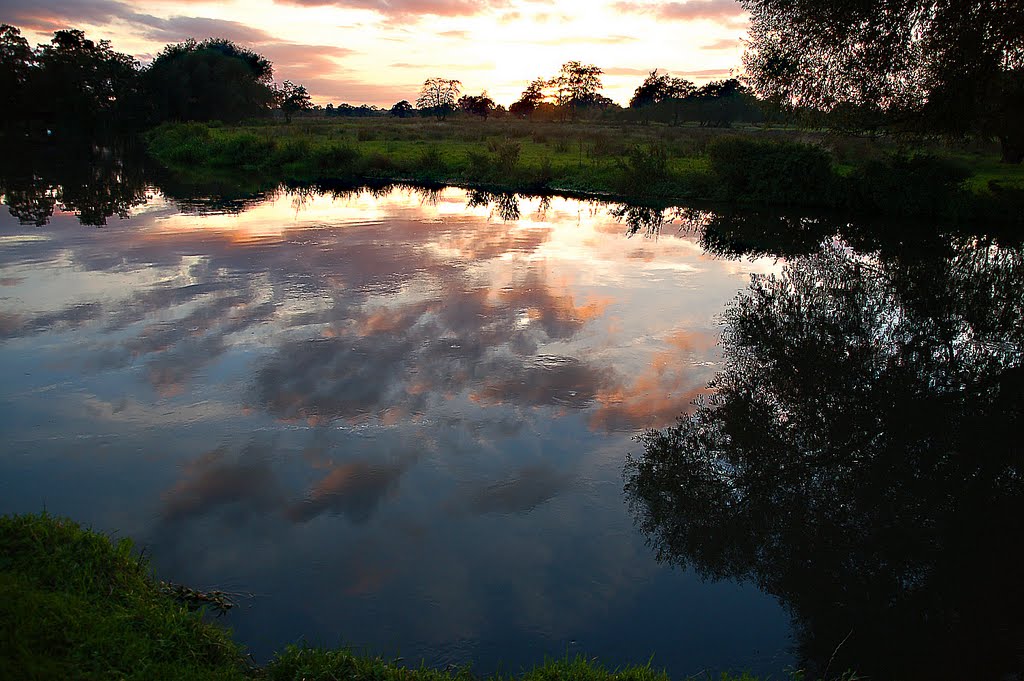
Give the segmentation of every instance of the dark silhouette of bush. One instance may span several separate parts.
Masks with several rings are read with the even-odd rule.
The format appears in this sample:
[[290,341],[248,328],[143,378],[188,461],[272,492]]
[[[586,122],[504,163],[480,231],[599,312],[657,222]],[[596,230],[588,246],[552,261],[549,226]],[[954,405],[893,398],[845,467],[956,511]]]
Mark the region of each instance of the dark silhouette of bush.
[[820,148],[805,144],[734,137],[727,137],[712,141],[708,146],[707,153],[714,174],[719,183],[718,190],[724,199],[785,204],[828,205],[834,204],[837,184],[829,154]]

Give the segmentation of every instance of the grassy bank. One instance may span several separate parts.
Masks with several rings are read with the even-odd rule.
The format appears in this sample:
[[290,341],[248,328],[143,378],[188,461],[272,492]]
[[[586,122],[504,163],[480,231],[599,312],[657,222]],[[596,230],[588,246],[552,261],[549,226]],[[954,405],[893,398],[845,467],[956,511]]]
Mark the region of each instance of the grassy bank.
[[704,201],[850,211],[901,216],[1018,221],[1024,205],[1024,167],[998,164],[995,148],[918,143],[911,148],[890,139],[862,139],[788,129],[756,128],[737,130],[641,125],[610,126],[593,123],[539,123],[517,120],[486,121],[465,119],[449,121],[382,119],[332,121],[312,119],[287,125],[268,123],[227,127],[214,124],[166,124],[146,134],[147,149],[158,162],[183,178],[204,179],[241,175],[269,182],[301,182],[383,180],[479,186],[493,191],[579,193],[639,201]]
[[[71,521],[44,514],[0,517],[0,678],[29,680],[194,679],[301,681],[481,681],[468,670],[443,672],[426,668],[408,669],[378,658],[356,655],[346,650],[289,646],[264,667],[252,665],[228,631],[205,618],[210,600],[195,592],[159,582],[128,539],[113,541],[105,535],[84,529]],[[668,681],[668,677],[647,665],[611,671],[594,662],[579,658],[548,662],[517,677],[493,678],[499,681]],[[725,676],[720,681],[756,681],[753,676]]]

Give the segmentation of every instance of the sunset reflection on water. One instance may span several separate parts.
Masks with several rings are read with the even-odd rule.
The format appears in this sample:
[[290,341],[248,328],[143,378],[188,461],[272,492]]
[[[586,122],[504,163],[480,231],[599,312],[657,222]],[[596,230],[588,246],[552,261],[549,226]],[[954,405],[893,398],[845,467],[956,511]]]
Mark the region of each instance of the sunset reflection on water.
[[788,662],[786,616],[774,601],[750,587],[708,582],[657,566],[622,505],[622,462],[637,431],[669,424],[704,390],[720,362],[718,314],[755,272],[777,271],[775,259],[721,260],[705,254],[694,235],[668,227],[656,238],[630,237],[604,204],[562,199],[520,199],[519,220],[503,221],[494,204],[472,205],[466,190],[397,190],[346,193],[278,192],[237,212],[208,212],[155,195],[128,218],[94,230],[59,212],[46,227],[24,226],[0,216],[0,366],[9,379],[0,391],[5,454],[0,465],[1,512],[48,510],[137,539],[150,553],[161,576],[177,582],[258,594],[228,622],[259,657],[290,641],[340,642],[437,664],[472,662],[478,670],[528,665],[567,651],[599,653],[611,665],[654,659],[680,675],[729,666],[774,672]]

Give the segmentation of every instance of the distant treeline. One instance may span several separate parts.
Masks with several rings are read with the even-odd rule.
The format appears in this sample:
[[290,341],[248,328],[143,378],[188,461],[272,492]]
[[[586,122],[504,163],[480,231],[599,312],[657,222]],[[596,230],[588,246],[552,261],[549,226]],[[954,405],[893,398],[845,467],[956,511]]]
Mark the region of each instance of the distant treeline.
[[286,81],[281,85],[274,84],[272,63],[261,55],[223,39],[191,40],[165,47],[148,66],[143,67],[135,58],[115,51],[108,41],[92,41],[81,30],[57,30],[50,42],[31,48],[18,28],[0,24],[0,87],[4,105],[0,111],[0,123],[6,133],[19,132],[34,136],[105,133],[112,130],[141,129],[169,120],[190,121],[220,120],[231,122],[264,115],[278,108],[286,113],[310,107],[310,101],[304,87]]
[[535,79],[509,108],[496,104],[485,91],[478,95],[462,94],[460,81],[438,77],[426,80],[414,103],[404,99],[389,108],[344,103],[314,106],[305,87],[288,81],[276,85],[272,63],[262,55],[224,39],[189,40],[167,46],[145,67],[132,56],[115,51],[109,41],[91,41],[82,30],[68,29],[55,32],[50,42],[32,47],[18,28],[4,23],[0,27],[0,88],[4,104],[0,116],[3,132],[42,137],[73,133],[85,135],[152,127],[166,121],[237,121],[275,114],[289,121],[294,114],[348,117],[392,116],[397,117],[427,116],[443,119],[451,115],[503,118],[509,116],[542,120],[569,120],[602,118],[627,121],[696,122],[706,126],[726,126],[736,122],[758,122],[764,119],[764,106],[736,78],[714,82],[699,88],[688,81],[654,71],[638,88],[627,109],[601,94],[603,70],[595,66],[570,60],[554,77]]

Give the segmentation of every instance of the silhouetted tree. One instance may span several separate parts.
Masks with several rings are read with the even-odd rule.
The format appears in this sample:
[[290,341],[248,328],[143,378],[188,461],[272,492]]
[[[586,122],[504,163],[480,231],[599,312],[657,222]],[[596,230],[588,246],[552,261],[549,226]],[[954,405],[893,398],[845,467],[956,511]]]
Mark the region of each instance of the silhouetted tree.
[[0,110],[0,119],[5,129],[15,122],[24,120],[26,116],[25,108],[28,104],[28,89],[31,75],[35,65],[35,58],[27,40],[22,36],[18,28],[5,24],[0,24],[0,94],[0,102],[3,106]]
[[413,115],[414,109],[411,103],[406,100],[401,100],[392,106],[389,112],[392,117],[405,118]]
[[[639,524],[662,560],[693,568],[706,577],[750,580],[782,601],[795,619],[800,664],[813,679],[850,668],[873,678],[998,679],[1020,675],[1024,587],[1016,574],[1024,555],[1024,464],[1018,439],[1024,403],[1024,251],[975,237],[934,240],[925,248],[883,247],[882,256],[868,257],[830,240],[814,255],[792,259],[781,276],[758,276],[725,314],[724,367],[710,386],[714,391],[673,428],[643,435],[644,454],[627,465],[626,490]],[[858,236],[874,243],[886,243],[860,227]]]
[[510,106],[509,111],[511,114],[521,118],[525,118],[531,116],[540,104],[545,101],[546,97],[545,90],[548,86],[548,80],[543,78],[537,78],[529,84],[522,94],[519,99]]
[[460,98],[458,102],[458,108],[464,112],[473,115],[486,119],[495,108],[495,104],[485,91],[479,95],[465,95]]
[[603,70],[596,66],[591,64],[584,65],[578,61],[569,61],[562,65],[560,72],[548,83],[555,91],[555,99],[558,106],[568,108],[574,119],[578,109],[596,103],[602,86],[601,77]]
[[687,100],[688,106],[684,108],[684,114],[692,120],[698,120],[702,127],[726,127],[739,120],[749,120],[759,117],[756,103],[746,87],[736,77],[723,80],[710,82],[695,90]]
[[278,103],[286,118],[286,122],[290,122],[293,114],[302,111],[307,111],[312,109],[312,103],[309,94],[304,86],[293,84],[291,81],[285,80],[280,89],[276,92]]
[[199,43],[193,40],[165,47],[144,74],[145,88],[152,107],[153,120],[214,120],[235,121],[268,113],[276,98],[272,85],[273,68],[270,62],[259,54],[223,39],[212,39]]
[[743,61],[758,94],[796,106],[830,111],[841,103],[876,106],[890,114],[892,123],[906,129],[928,129],[954,135],[975,132],[1000,138],[1005,162],[1020,163],[1024,156],[1024,28],[1024,5],[1018,0],[966,0],[955,2],[934,2],[930,0],[741,0],[751,15],[750,46]]
[[685,99],[694,93],[695,87],[692,82],[683,78],[672,77],[666,73],[661,75],[654,69],[635,91],[629,103],[630,108],[638,108],[657,104],[674,99]]
[[433,78],[425,80],[416,103],[417,108],[433,115],[439,120],[443,120],[454,110],[461,88],[461,82],[453,79]]
[[132,57],[113,51],[108,41],[95,42],[86,38],[84,32],[77,30],[64,30],[55,32],[51,42],[38,47],[34,58],[39,68],[31,77],[33,117],[45,122],[56,131],[69,131],[96,132],[131,118],[133,105],[137,102],[138,64]]

